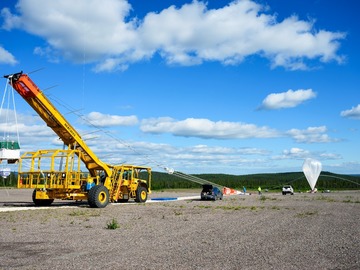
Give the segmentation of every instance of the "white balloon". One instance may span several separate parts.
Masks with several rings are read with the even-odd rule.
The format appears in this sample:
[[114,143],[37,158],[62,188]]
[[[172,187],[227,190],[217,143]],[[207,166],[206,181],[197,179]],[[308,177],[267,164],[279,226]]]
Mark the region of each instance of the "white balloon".
[[11,172],[10,168],[4,168],[0,169],[0,175],[5,178],[9,176],[11,173]]
[[305,176],[311,188],[311,190],[314,190],[315,186],[322,169],[322,163],[317,160],[309,158],[306,158],[304,162],[302,168]]
[[166,170],[168,174],[173,174],[175,170],[172,168],[165,167],[164,169]]

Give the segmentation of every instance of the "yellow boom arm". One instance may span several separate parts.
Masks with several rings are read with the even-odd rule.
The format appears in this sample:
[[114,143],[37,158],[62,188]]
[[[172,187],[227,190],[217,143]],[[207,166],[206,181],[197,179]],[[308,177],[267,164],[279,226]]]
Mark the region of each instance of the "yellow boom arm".
[[78,133],[53,105],[27,75],[21,72],[4,76],[9,79],[9,83],[26,101],[39,115],[46,123],[60,138],[69,149],[78,150],[83,153],[80,157],[89,171],[91,176],[95,177],[98,170],[103,170],[107,176],[111,177],[112,170],[111,169],[111,165],[105,163],[100,160],[86,144]]

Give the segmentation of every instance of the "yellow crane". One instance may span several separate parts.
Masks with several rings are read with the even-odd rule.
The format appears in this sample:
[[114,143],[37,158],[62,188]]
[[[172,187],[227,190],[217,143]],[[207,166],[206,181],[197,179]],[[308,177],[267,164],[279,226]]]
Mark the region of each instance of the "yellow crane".
[[[145,202],[151,191],[151,167],[139,166],[129,164],[113,165],[105,163],[99,159],[95,153],[90,149],[80,135],[48,99],[27,74],[21,72],[4,76],[8,82],[58,136],[68,148],[64,149],[40,150],[24,153],[19,160],[18,183],[18,188],[34,188],[32,198],[35,205],[42,206],[50,205],[55,199],[76,200],[87,200],[90,207],[101,208],[106,207],[109,202],[125,202],[132,198],[137,202]],[[30,161],[30,169],[25,170],[25,161]],[[82,172],[82,163],[87,168],[88,172]]]

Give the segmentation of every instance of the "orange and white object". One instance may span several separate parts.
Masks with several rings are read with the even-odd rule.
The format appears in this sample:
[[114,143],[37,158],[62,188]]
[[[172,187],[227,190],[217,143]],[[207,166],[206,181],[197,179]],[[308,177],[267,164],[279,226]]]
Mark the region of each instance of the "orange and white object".
[[241,194],[241,192],[227,187],[224,187],[223,190],[223,195],[236,195]]

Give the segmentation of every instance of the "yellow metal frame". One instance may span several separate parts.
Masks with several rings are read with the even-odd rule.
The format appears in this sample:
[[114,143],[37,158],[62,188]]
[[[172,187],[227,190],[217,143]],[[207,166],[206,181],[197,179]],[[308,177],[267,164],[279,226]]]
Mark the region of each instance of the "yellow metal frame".
[[[87,185],[91,184],[102,185],[108,189],[109,193],[109,201],[114,202],[131,198],[135,198],[139,201],[144,200],[147,196],[146,192],[151,193],[150,187],[151,183],[151,168],[147,167],[131,165],[119,165],[115,166],[102,162],[87,145],[80,135],[46,97],[27,75],[22,72],[5,76],[11,85],[39,115],[45,122],[61,139],[68,148],[63,150],[40,150],[33,152],[27,152],[23,154],[19,162],[18,188],[36,188],[35,199],[44,200],[54,199],[58,198],[63,199],[86,199],[90,190]],[[27,171],[23,170],[25,161],[30,161],[30,169]],[[81,164],[85,165],[88,173],[81,172]],[[91,200],[97,196],[94,192],[90,196]],[[144,178],[142,173],[146,173]],[[140,189],[142,194],[138,194]],[[98,205],[102,206],[102,202]]]
[[101,170],[105,172],[107,176],[111,176],[111,166],[101,161],[87,145],[80,135],[72,126],[54,106],[29,77],[26,74],[18,73],[12,75],[10,82],[12,86],[39,115],[52,130],[61,138],[65,145],[72,149],[76,149],[82,152],[81,158],[87,168],[92,176],[97,176],[97,170]]
[[[40,199],[47,198],[45,197],[64,199],[86,199],[87,197],[85,193],[84,185],[93,182],[94,180],[89,174],[81,171],[81,152],[77,150],[57,150],[40,150],[33,152],[27,152],[22,155],[19,163],[18,178],[18,188],[28,188],[46,190],[46,194],[36,195]],[[24,170],[24,168],[30,162],[30,166],[29,170]]]
[[[110,193],[110,201],[115,202],[126,199],[135,198],[138,186],[144,186],[149,194],[151,193],[151,167],[128,165],[120,165],[112,167],[112,177],[107,177],[106,180],[102,180],[101,176],[92,177],[89,173],[85,173],[81,171],[81,159],[82,151],[69,149],[65,150],[53,149],[55,150],[40,150],[32,152],[27,152],[23,154],[19,162],[18,177],[18,188],[28,188],[37,189],[36,195],[36,199],[71,199],[80,200],[87,199],[87,194],[86,185],[92,183],[103,184],[107,187]],[[29,170],[24,170],[27,164],[31,164]],[[104,184],[111,184],[108,187]]]
[[111,192],[110,197],[111,201],[125,200],[131,198],[136,198],[136,193],[138,186],[145,186],[148,194],[151,194],[151,168],[144,166],[139,166],[123,164],[123,165],[114,166],[113,171],[111,182],[112,184],[110,188]]

